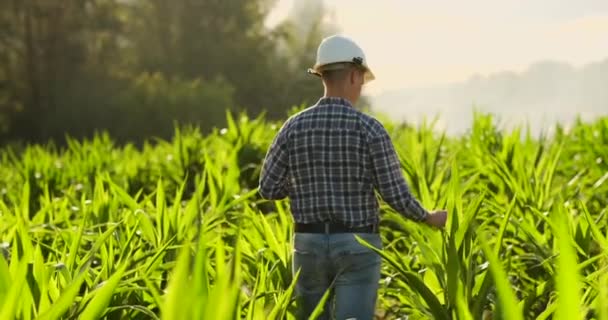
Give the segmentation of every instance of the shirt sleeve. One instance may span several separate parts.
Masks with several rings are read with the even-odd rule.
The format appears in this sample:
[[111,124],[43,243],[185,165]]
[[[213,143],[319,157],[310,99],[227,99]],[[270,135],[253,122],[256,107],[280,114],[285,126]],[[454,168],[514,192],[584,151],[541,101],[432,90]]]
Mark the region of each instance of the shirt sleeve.
[[374,176],[374,184],[380,195],[385,202],[395,210],[411,220],[418,221],[422,221],[426,219],[428,213],[412,194],[408,185],[402,173],[399,159],[389,135],[383,127],[379,133],[370,140],[370,147],[371,159]]
[[286,125],[281,128],[281,129],[270,145],[264,160],[261,171],[259,185],[259,192],[262,197],[269,200],[280,200],[288,196],[288,157],[287,134]]

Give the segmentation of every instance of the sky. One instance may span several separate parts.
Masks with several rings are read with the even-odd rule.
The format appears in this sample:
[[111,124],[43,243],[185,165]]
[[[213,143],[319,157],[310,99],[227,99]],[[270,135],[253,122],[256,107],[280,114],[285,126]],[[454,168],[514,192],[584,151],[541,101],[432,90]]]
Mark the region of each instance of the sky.
[[[342,34],[352,37],[365,51],[369,64],[377,78],[366,86],[365,94],[372,96],[399,89],[426,87],[465,81],[474,75],[485,75],[505,71],[523,71],[532,64],[542,60],[560,61],[580,66],[608,58],[608,0],[462,0],[454,1],[442,0],[325,0],[325,4],[332,14]],[[268,20],[270,25],[286,17],[295,0],[277,0],[277,5]]]

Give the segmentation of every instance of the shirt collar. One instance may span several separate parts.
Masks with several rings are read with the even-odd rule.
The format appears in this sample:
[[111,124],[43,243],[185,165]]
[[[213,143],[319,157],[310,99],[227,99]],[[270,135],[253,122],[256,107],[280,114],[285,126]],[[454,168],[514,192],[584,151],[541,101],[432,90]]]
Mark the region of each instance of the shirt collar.
[[353,107],[352,103],[348,100],[344,98],[331,96],[332,97],[322,97],[318,100],[317,104],[318,106],[327,105],[340,105],[344,106]]

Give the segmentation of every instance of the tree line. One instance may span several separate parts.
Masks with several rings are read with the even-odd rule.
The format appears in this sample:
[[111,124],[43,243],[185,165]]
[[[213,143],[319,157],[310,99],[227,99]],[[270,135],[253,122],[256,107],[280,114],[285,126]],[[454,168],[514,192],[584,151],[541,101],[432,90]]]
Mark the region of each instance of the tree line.
[[257,115],[264,111],[269,118],[282,118],[293,105],[314,103],[322,92],[321,84],[304,71],[314,62],[318,42],[327,34],[336,30],[325,22],[322,1],[296,1],[301,12],[292,12],[290,18],[269,29],[264,22],[275,4],[273,0],[0,0],[0,138],[3,142],[16,140],[29,142],[62,141],[66,135],[79,138],[86,137],[100,131],[107,131],[118,141],[140,141],[153,137],[167,138],[172,135],[175,123],[196,125],[205,131],[224,123],[226,110]]

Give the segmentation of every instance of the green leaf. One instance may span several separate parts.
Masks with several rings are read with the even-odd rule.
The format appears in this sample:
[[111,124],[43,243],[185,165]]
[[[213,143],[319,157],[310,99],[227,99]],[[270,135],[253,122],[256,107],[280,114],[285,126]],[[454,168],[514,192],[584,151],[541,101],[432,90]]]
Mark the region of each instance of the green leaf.
[[308,320],[315,320],[319,318],[323,313],[325,311],[325,307],[329,298],[331,294],[332,287],[331,287],[327,289],[317,305],[309,317]]
[[[598,287],[599,288],[598,297],[596,303],[596,307],[598,310],[599,317],[597,318],[600,320],[608,320],[608,276],[605,271],[599,276]],[[603,264],[606,266],[606,263]]]
[[42,320],[51,320],[60,319],[64,318],[65,313],[70,309],[79,293],[80,288],[82,284],[86,278],[86,274],[85,269],[79,273],[61,295],[59,299],[53,303],[50,309],[48,310],[37,319]]
[[78,319],[87,320],[94,320],[99,318],[104,315],[112,297],[125,271],[127,264],[125,264],[119,269],[104,283],[97,290],[92,293],[94,295]]
[[4,254],[0,253],[0,307],[2,306],[4,301],[6,301],[6,297],[11,288],[12,282],[8,264],[4,258]]
[[118,199],[128,206],[131,210],[135,211],[140,208],[140,206],[135,199],[128,194],[125,190],[115,183],[109,178],[104,179],[106,180],[111,187],[112,192],[113,192]]
[[171,276],[165,297],[166,301],[164,305],[162,317],[164,319],[189,319],[192,306],[191,302],[190,287],[192,285],[189,279],[190,263],[190,256],[191,256],[189,248],[186,246],[181,248],[181,252]]
[[16,272],[12,278],[12,282],[9,290],[0,304],[1,304],[0,313],[0,319],[16,319],[17,312],[19,312],[18,307],[24,294],[23,291],[27,289],[27,285],[26,276],[28,269],[28,264],[24,261],[20,261],[17,268]]
[[[484,232],[481,232],[481,241],[479,241],[484,253],[488,259],[490,266],[489,266],[497,288],[500,310],[503,319],[523,320],[522,312],[519,306],[515,295],[511,288],[511,284],[509,283],[507,275],[497,257],[489,247],[486,240],[489,239]],[[508,218],[508,214],[507,216],[504,218]]]
[[[298,279],[300,274],[300,270],[297,270],[292,281],[290,285],[287,289],[281,296],[278,300],[274,307],[268,315],[268,319],[285,319],[286,311],[291,303],[291,298]],[[317,311],[316,309],[323,305],[327,299],[327,291],[321,300],[320,304],[316,307],[312,314],[315,315]]]
[[470,312],[469,307],[466,301],[464,291],[462,287],[463,286],[459,286],[458,294],[456,296],[456,306],[458,316],[457,319],[462,320],[472,320],[474,319],[471,313]]
[[259,217],[264,229],[264,238],[267,242],[270,248],[281,260],[284,265],[287,265],[287,257],[283,256],[284,251],[278,241],[270,225],[264,215],[260,213]]
[[209,280],[210,266],[207,248],[209,238],[205,234],[201,232],[198,242],[194,268],[194,288],[193,293],[195,294],[199,307],[195,309],[193,317],[197,319],[203,317],[205,310],[208,306],[208,299],[210,288],[210,278]]
[[156,215],[155,213],[156,220],[157,234],[160,235],[160,239],[161,243],[167,235],[167,231],[169,227],[168,211],[166,207],[165,194],[162,179],[159,179],[157,183],[156,191]]
[[579,202],[583,210],[583,212],[588,223],[592,233],[595,239],[600,245],[604,253],[607,257],[608,259],[608,241],[607,239],[600,230],[597,224],[592,218],[584,202],[581,201]]
[[420,277],[411,271],[407,271],[391,257],[385,252],[368,243],[363,239],[358,236],[355,236],[358,241],[363,245],[371,249],[377,253],[400,273],[411,288],[420,294],[427,304],[429,308],[429,311],[435,319],[444,320],[448,320],[449,318],[445,309],[434,294],[431,289],[428,288]]
[[559,252],[556,279],[558,298],[559,304],[555,315],[557,320],[570,320],[583,319],[581,307],[581,288],[577,266],[577,257],[571,241],[573,241],[568,222],[569,217],[561,205],[555,212],[553,218],[556,229],[554,230],[558,245]]

